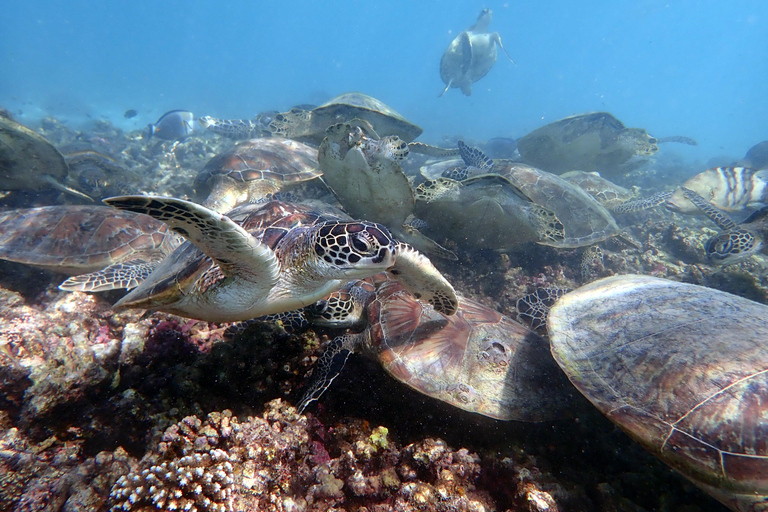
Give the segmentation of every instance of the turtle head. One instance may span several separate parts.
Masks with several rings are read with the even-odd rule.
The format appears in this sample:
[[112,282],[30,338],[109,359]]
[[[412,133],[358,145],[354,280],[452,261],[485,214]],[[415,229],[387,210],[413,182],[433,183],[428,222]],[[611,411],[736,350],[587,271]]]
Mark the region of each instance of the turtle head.
[[389,231],[384,226],[375,223],[358,221],[360,222],[328,222],[318,227],[314,245],[314,250],[317,256],[327,265],[342,273],[348,279],[363,278],[387,269],[395,264],[396,243]]
[[760,251],[763,246],[763,242],[762,238],[751,231],[740,227],[723,231],[708,240],[705,244],[705,250],[707,258],[719,264],[728,265],[737,263]]
[[487,31],[489,24],[491,23],[493,14],[491,9],[485,8],[479,13],[477,20],[474,25],[469,29],[472,31],[483,32]]

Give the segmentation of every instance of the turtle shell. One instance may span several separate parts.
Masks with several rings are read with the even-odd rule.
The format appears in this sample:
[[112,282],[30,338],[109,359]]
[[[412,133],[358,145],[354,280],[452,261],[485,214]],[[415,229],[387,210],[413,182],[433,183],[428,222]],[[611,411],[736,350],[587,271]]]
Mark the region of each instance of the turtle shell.
[[89,205],[85,206],[51,206],[38,208],[11,210],[0,213],[0,259],[32,265],[68,275],[77,275],[96,271],[114,263],[137,259],[151,259],[164,253],[176,239],[176,235],[169,231],[165,224],[145,215],[116,210],[110,207]]
[[460,298],[458,313],[449,317],[436,312],[433,308],[423,305],[393,280],[380,286],[368,309],[369,325],[365,348],[372,351],[389,374],[418,391],[462,409],[502,420],[540,421],[563,417],[571,404],[571,387],[550,356],[546,341],[520,324],[471,299]]
[[[215,263],[194,245],[186,241],[160,263],[150,276],[121,300],[121,306],[150,308],[177,302],[180,295],[194,291],[201,293],[226,277]],[[248,204],[236,208],[229,212],[227,216],[273,250],[281,239],[292,229],[301,226],[309,226],[329,220],[350,220],[343,214],[333,214],[328,208],[321,214],[306,206],[278,201],[270,201],[266,203]]]
[[568,117],[543,126],[517,140],[517,147],[524,162],[534,166],[557,174],[576,169],[589,172],[596,171],[609,177],[627,171],[618,167],[627,162],[634,156],[650,156],[658,151],[657,140],[649,135],[645,130],[625,127],[622,122],[608,112],[593,112]]
[[59,151],[42,136],[34,131],[6,117],[0,116],[0,190],[7,190],[31,189],[35,190],[46,187],[48,183],[43,177],[59,182],[65,179],[68,173],[68,168],[64,158]]
[[278,114],[270,125],[273,134],[294,138],[306,139],[316,143],[321,142],[328,127],[341,122],[351,121],[357,119],[367,121],[374,129],[379,136],[395,135],[407,142],[414,140],[423,132],[421,128],[408,121],[400,114],[393,109],[376,98],[357,92],[352,92],[339,95],[310,111],[293,108],[290,112]]
[[768,307],[741,297],[708,288],[645,276],[629,275],[601,279],[567,294],[554,305],[548,316],[548,330],[554,357],[575,386],[603,413],[651,452],[734,511],[759,510],[768,497],[768,373],[768,352],[766,348]]
[[238,144],[231,149],[212,158],[198,175],[195,182],[195,189],[199,194],[209,196],[205,203],[226,202],[227,206],[224,209],[248,202],[254,202],[278,191],[287,183],[296,183],[313,179],[322,175],[317,162],[317,150],[300,142],[280,137],[252,139]]

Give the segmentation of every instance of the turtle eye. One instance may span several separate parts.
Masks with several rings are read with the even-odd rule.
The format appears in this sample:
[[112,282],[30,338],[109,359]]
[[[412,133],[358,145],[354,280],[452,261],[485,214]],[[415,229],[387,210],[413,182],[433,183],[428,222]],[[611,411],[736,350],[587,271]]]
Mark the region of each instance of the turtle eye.
[[649,143],[652,144],[657,144],[658,140],[656,138],[652,137],[651,136],[648,140]]
[[350,241],[354,249],[358,252],[364,254],[369,254],[373,252],[372,249],[371,241],[365,236],[365,232],[361,232],[363,233],[357,234],[361,236],[352,236]]

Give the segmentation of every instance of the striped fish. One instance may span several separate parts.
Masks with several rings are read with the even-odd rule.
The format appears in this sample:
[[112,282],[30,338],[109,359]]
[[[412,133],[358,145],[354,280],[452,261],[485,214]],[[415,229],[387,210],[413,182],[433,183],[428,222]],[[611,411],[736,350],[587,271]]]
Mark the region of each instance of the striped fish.
[[[758,208],[768,204],[768,170],[758,170],[746,167],[714,167],[706,170],[691,178],[682,185],[683,188],[693,191],[717,208],[727,211],[739,211],[749,208]],[[685,197],[683,190],[679,189],[666,201],[666,207],[673,211],[683,213],[696,213],[700,209]]]

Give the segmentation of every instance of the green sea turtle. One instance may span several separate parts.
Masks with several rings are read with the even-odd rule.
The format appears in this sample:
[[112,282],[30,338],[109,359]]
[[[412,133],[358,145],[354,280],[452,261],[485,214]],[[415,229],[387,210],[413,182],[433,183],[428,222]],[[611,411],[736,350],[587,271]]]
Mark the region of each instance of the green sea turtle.
[[511,57],[503,47],[500,36],[497,32],[489,33],[487,28],[492,20],[492,11],[484,8],[479,15],[477,21],[470,27],[456,36],[445,51],[440,61],[440,76],[446,87],[439,96],[441,96],[451,88],[459,88],[465,96],[471,96],[471,85],[485,76],[495,64],[497,59],[497,46],[502,49],[509,59],[514,63]]
[[603,206],[610,210],[613,207],[630,201],[636,194],[632,191],[618,185],[604,178],[598,172],[570,171],[559,176],[563,179],[578,186],[594,198]]
[[311,180],[322,175],[317,162],[317,150],[300,142],[280,137],[256,138],[238,144],[233,148],[212,158],[198,175],[195,182],[195,189],[198,194],[206,197],[202,204],[208,208],[224,213],[241,204],[258,201],[281,190],[285,184]]
[[611,420],[652,453],[733,511],[740,512],[764,510],[768,499],[768,400],[768,353],[766,349],[768,307],[741,297],[704,287],[646,276],[624,275],[598,280],[567,294],[556,302],[548,315],[547,326],[554,358],[578,390]]
[[296,309],[312,304],[350,280],[388,271],[399,280],[416,296],[449,314],[455,313],[456,300],[453,288],[432,265],[429,260],[406,244],[394,240],[384,226],[368,222],[349,221],[318,214],[306,207],[277,201],[241,206],[224,215],[188,201],[156,196],[125,196],[104,200],[108,204],[123,210],[150,215],[185,237],[187,241],[161,262],[152,274],[137,287],[115,304],[116,308],[149,308],[207,321],[233,322]]
[[689,189],[682,187],[681,189],[686,198],[697,207],[719,227],[722,231],[706,241],[704,246],[706,255],[709,260],[717,264],[728,265],[734,264],[744,260],[757,253],[766,250],[765,240],[768,235],[768,205],[754,212],[746,219],[742,223],[738,224],[725,212],[714,207],[697,193]]
[[378,140],[366,135],[362,128],[345,123],[341,123],[328,128],[327,134],[318,151],[318,158],[325,182],[331,188],[342,205],[351,216],[385,224],[396,236],[428,254],[454,259],[455,255],[419,232],[409,220],[413,213],[415,198],[409,180],[398,163],[408,156],[408,145],[397,136],[388,136]]
[[[459,140],[459,151],[463,159],[464,165],[445,169],[441,167],[423,169],[422,173],[426,178],[435,180],[416,188],[419,194],[427,188],[434,188],[447,185],[463,191],[464,189],[451,184],[451,181],[457,181],[464,185],[476,188],[479,178],[485,178],[479,183],[486,183],[507,181],[525,197],[530,201],[554,215],[562,227],[562,233],[555,237],[548,235],[539,237],[538,242],[550,246],[564,248],[582,247],[596,243],[619,234],[620,230],[610,212],[580,187],[569,182],[556,175],[510,160],[491,160],[479,149],[470,147]],[[434,227],[432,221],[441,211],[430,214],[417,206],[416,215],[428,222],[430,227]],[[478,235],[486,236],[489,232],[478,223],[473,229],[478,230]],[[440,177],[435,179],[434,173],[442,170]],[[470,218],[462,222],[473,222]]]
[[503,420],[540,421],[563,417],[571,404],[572,389],[549,355],[549,349],[546,341],[520,324],[473,300],[459,296],[458,310],[454,316],[447,316],[421,303],[403,289],[399,282],[380,277],[374,286],[365,282],[352,283],[340,302],[344,305],[323,321],[325,325],[351,325],[362,315],[366,328],[360,334],[337,336],[316,364],[305,394],[298,406],[301,410],[322,395],[340,371],[351,352],[360,352],[377,359],[391,376],[418,391],[464,410]]
[[91,197],[96,198],[102,198],[131,192],[130,182],[135,180],[129,180],[129,172],[115,158],[96,149],[86,143],[73,143],[60,148],[68,167],[70,177],[76,181],[79,187]]
[[23,263],[55,272],[73,276],[59,287],[71,291],[103,291],[121,288],[133,288],[150,274],[154,267],[182,241],[162,223],[145,215],[115,210],[106,206],[84,205],[60,205],[44,207],[0,212],[0,259]]
[[4,116],[0,116],[0,190],[39,190],[51,187],[88,201],[93,201],[90,197],[62,183],[66,179],[68,172],[66,161],[59,151],[42,136],[30,129]]
[[696,145],[694,140],[683,137],[673,137],[658,139],[649,135],[645,130],[637,128],[626,128],[622,122],[608,112],[592,112],[568,117],[543,126],[517,140],[517,147],[524,162],[552,173],[559,174],[571,170],[596,171],[609,178],[625,174],[628,168],[621,165],[628,163],[635,156],[642,160],[656,153],[660,142],[679,142]]
[[377,99],[358,92],[352,92],[340,95],[311,110],[306,110],[295,108],[288,112],[277,114],[268,127],[274,135],[303,140],[318,144],[323,140],[327,127],[343,122],[350,122],[364,125],[378,137],[394,135],[407,142],[411,142],[424,131],[419,127],[411,123],[393,109]]

